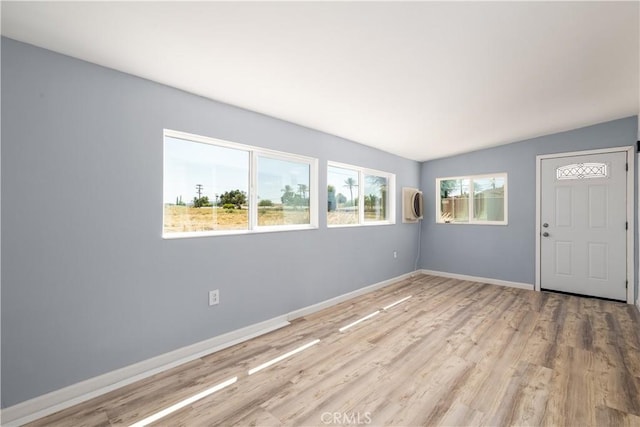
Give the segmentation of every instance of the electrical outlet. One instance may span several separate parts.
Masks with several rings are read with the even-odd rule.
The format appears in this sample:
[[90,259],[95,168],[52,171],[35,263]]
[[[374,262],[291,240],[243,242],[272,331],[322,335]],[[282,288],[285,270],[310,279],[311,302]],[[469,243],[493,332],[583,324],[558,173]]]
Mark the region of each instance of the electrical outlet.
[[393,258],[396,259],[397,259],[397,251],[394,250],[393,253]]
[[219,295],[219,290],[211,290],[213,291],[209,291],[209,306],[211,306],[219,304],[220,300]]

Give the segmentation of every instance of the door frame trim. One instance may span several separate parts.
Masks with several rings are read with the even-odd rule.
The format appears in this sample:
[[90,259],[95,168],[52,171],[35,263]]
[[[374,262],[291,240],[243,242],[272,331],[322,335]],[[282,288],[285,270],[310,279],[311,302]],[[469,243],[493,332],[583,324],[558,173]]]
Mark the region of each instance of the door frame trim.
[[627,232],[627,258],[626,262],[627,268],[627,278],[628,282],[627,291],[627,303],[634,304],[635,298],[635,271],[634,267],[635,255],[635,217],[634,213],[635,197],[635,150],[633,146],[626,147],[617,147],[602,149],[569,152],[539,155],[536,156],[536,220],[535,227],[535,278],[534,291],[541,291],[541,263],[540,259],[541,251],[541,172],[542,160],[554,158],[621,152],[627,152],[628,173],[627,174],[626,215],[629,226]]

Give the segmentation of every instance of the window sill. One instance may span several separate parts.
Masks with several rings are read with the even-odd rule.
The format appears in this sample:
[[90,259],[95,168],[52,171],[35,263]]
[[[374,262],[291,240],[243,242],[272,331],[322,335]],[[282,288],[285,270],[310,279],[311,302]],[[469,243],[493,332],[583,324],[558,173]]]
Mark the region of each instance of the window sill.
[[271,227],[262,227],[252,230],[237,230],[215,231],[196,232],[176,233],[162,233],[162,239],[166,240],[187,239],[193,238],[212,237],[234,236],[245,235],[268,233],[280,232],[297,231],[314,230],[318,229],[318,226],[312,225],[307,225],[303,226],[293,226]]
[[484,221],[462,222],[452,222],[436,221],[436,224],[445,225],[489,225],[504,226],[508,225],[508,221]]
[[377,221],[375,222],[369,222],[358,224],[327,224],[327,228],[348,228],[363,227],[376,226],[395,225],[395,222],[387,221]]

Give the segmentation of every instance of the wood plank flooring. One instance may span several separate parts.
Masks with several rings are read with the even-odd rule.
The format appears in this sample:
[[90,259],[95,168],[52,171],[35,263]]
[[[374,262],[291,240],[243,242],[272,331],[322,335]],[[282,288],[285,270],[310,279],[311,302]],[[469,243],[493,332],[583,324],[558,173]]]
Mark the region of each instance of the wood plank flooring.
[[[237,375],[236,383],[158,420],[154,425],[171,426],[265,426],[366,425],[393,426],[540,426],[640,426],[640,316],[633,305],[548,293],[542,293],[432,276],[420,275],[294,321],[290,326],[202,358],[31,423],[32,426],[127,426]],[[318,338],[320,343],[250,376],[246,371]],[[413,297],[340,333],[338,329],[409,295]]]

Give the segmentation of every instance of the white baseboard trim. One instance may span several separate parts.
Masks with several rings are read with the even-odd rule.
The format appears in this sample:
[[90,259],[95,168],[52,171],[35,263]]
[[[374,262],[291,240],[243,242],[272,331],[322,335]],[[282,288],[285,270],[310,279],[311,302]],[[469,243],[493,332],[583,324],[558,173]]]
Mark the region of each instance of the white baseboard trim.
[[534,290],[534,285],[525,283],[508,281],[497,279],[465,275],[453,273],[429,270],[424,269],[420,271],[425,274],[444,277],[476,282],[484,283],[508,287],[530,290]]
[[17,427],[91,399],[140,380],[226,348],[289,325],[289,321],[321,310],[347,300],[384,287],[419,273],[419,270],[377,283],[286,314],[187,346],[86,380],[0,410],[0,424],[5,427]]
[[373,291],[387,286],[391,284],[410,277],[420,272],[419,271],[408,273],[358,289],[354,291],[326,300],[319,303],[296,310],[289,313],[286,318],[289,321],[299,318],[338,304],[345,301]]
[[59,411],[143,379],[204,356],[283,327],[289,325],[286,316],[281,316],[255,324],[184,347],[83,381],[9,407],[2,410],[1,415],[1,424],[5,427],[19,426]]

